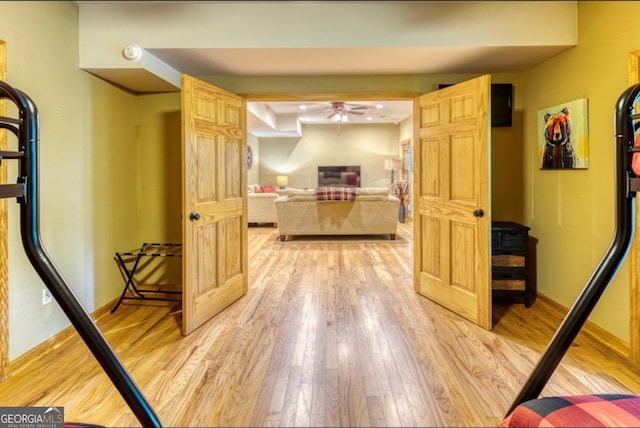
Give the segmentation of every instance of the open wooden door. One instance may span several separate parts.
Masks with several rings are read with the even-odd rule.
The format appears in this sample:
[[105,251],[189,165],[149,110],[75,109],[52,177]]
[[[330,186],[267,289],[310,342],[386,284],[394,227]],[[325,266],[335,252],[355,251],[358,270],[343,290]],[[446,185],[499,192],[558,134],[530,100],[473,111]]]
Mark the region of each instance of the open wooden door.
[[467,319],[486,329],[492,329],[490,251],[490,156],[490,76],[486,75],[421,96],[415,100],[414,174],[414,286],[416,291]]
[[247,252],[246,191],[246,103],[243,98],[191,77],[182,75],[182,183],[183,261],[182,334],[187,335],[246,293],[248,286],[248,256]]

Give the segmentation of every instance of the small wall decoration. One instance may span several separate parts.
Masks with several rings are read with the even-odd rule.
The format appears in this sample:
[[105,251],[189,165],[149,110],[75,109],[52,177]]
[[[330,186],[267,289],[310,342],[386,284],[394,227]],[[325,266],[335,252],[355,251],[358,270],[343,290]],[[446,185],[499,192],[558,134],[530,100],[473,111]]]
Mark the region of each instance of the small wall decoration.
[[537,120],[538,128],[538,157],[541,169],[588,169],[588,120],[587,99],[583,98],[544,109],[539,111]]
[[248,145],[247,146],[247,154],[246,161],[247,169],[251,169],[253,162],[253,158],[252,147]]

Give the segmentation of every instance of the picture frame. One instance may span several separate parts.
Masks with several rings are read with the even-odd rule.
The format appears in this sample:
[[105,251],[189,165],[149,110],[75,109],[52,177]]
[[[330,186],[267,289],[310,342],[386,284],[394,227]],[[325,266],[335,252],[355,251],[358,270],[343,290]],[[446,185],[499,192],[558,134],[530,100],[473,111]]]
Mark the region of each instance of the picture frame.
[[538,157],[540,169],[587,169],[589,165],[588,148],[588,103],[586,98],[582,98],[540,110],[537,115],[538,137]]

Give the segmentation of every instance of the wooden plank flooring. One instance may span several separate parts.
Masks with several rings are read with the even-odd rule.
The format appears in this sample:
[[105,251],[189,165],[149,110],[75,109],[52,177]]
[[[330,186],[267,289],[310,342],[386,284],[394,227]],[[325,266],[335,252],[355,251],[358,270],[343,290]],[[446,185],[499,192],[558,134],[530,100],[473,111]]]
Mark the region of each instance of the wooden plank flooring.
[[[135,379],[165,426],[497,426],[548,342],[563,315],[539,298],[528,310],[519,302],[495,302],[493,331],[485,331],[413,292],[410,224],[401,225],[402,243],[277,243],[277,230],[271,227],[250,227],[250,285],[248,294],[188,337],[181,337],[179,307],[157,302],[149,306],[126,301],[114,315],[107,312],[97,319],[98,326]],[[67,420],[114,426],[139,426],[138,422],[75,332],[37,357],[11,366],[11,378],[0,384],[1,406],[64,406]],[[617,355],[599,346],[582,333],[552,378],[542,395],[640,391],[640,372]]]

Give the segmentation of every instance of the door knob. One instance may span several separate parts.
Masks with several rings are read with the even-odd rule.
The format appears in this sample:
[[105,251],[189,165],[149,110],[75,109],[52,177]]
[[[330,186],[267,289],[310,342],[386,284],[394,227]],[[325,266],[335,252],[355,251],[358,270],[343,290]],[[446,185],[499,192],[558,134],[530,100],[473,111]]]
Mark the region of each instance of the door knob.
[[484,215],[484,213],[482,209],[477,209],[473,211],[473,215],[476,217],[483,217]]
[[200,219],[200,214],[196,213],[190,213],[190,215],[189,217],[191,221],[196,221]]

